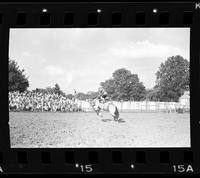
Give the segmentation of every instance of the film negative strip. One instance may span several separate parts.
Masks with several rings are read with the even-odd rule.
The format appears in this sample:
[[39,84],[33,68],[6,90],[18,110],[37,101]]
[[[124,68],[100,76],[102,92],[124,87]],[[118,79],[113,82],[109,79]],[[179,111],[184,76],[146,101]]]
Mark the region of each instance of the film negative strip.
[[1,73],[0,102],[1,109],[0,126],[0,174],[25,173],[69,173],[86,174],[109,173],[145,174],[149,173],[180,174],[200,174],[200,118],[199,109],[200,93],[200,2],[157,2],[97,3],[60,3],[47,2],[43,3],[0,3],[0,68]]

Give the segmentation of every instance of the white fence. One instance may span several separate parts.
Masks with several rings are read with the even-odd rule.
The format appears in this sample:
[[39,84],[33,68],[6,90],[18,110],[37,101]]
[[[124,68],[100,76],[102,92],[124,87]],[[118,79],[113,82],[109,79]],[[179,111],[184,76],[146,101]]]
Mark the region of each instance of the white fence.
[[[178,102],[157,102],[149,101],[129,102],[117,102],[113,101],[113,105],[114,103],[118,108],[120,112],[128,112],[132,111],[137,112],[174,112],[179,108],[186,110],[184,111],[189,111],[190,109],[190,105],[188,104],[183,105],[182,103]],[[77,100],[76,103],[79,107],[86,111],[91,111],[92,109],[90,106],[89,102],[85,101]]]

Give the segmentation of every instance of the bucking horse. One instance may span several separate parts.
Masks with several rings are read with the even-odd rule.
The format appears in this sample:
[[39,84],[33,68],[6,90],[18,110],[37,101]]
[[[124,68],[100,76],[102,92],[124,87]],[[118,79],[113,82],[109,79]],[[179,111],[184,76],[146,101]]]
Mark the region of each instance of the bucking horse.
[[112,116],[114,119],[114,121],[118,121],[119,119],[119,113],[118,108],[114,105],[112,101],[110,101],[103,103],[105,102],[99,102],[101,101],[97,98],[93,98],[95,99],[89,100],[89,102],[90,104],[93,109],[96,113],[98,115],[101,117],[103,117],[102,112],[101,114],[101,110],[108,111],[109,111],[109,112]]

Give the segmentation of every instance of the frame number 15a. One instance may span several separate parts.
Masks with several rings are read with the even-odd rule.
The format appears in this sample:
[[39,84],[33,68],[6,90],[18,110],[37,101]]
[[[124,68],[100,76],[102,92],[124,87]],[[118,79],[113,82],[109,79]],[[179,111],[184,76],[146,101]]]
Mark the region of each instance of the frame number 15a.
[[173,165],[173,171],[176,173],[190,173],[194,172],[192,165]]

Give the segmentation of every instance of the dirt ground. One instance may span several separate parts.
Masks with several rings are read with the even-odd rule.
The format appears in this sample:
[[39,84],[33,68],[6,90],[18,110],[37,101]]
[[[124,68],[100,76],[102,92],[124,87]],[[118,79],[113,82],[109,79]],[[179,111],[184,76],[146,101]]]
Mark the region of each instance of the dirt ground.
[[104,118],[101,118],[94,113],[39,113],[17,112],[10,112],[10,119],[9,123],[10,127],[11,147],[14,148],[59,148],[82,147],[190,147],[190,119],[189,114],[163,113],[120,113],[120,122],[115,122],[109,113],[103,113]]

